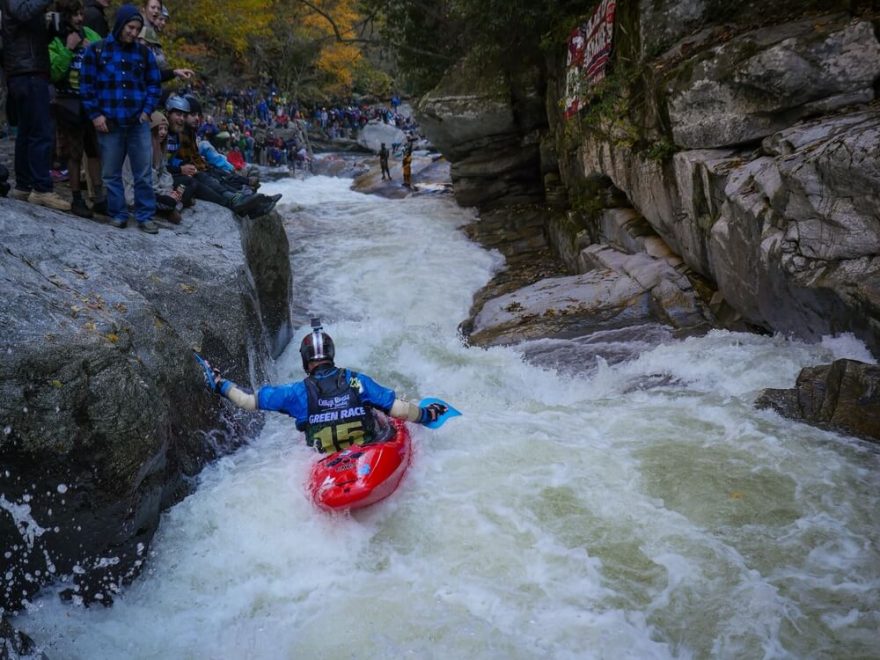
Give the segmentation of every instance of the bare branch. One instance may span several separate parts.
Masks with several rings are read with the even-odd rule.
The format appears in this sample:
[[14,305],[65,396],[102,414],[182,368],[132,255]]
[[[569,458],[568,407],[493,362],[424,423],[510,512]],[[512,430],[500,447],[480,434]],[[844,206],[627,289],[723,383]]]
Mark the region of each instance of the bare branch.
[[[309,0],[296,0],[299,2],[314,11],[326,20],[332,28],[337,41],[341,43],[358,43],[375,44],[380,43],[374,39],[345,37],[332,16],[328,13]],[[364,26],[375,18],[377,9],[353,26],[348,32],[356,32],[359,26]]]

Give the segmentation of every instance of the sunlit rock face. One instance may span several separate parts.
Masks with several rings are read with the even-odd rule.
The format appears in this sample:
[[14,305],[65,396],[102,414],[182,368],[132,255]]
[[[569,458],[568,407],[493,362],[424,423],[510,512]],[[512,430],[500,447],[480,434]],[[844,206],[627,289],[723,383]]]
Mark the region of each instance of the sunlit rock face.
[[797,120],[873,100],[875,80],[880,63],[880,49],[871,22],[839,15],[828,17],[814,17],[745,33],[703,51],[699,57],[685,60],[668,82],[668,108],[674,143],[684,148],[705,148],[748,143],[789,127]]
[[483,208],[543,200],[543,190],[540,180],[539,130],[546,127],[542,81],[537,70],[526,71],[514,81],[495,64],[465,58],[445,76],[435,89],[421,99],[416,112],[422,130],[430,140],[452,163],[451,173],[456,198],[461,205]]
[[88,602],[108,602],[119,585],[139,572],[162,510],[188,492],[190,480],[208,460],[239,444],[260,420],[220,416],[221,406],[206,390],[191,351],[202,350],[229,377],[246,384],[265,373],[270,356],[277,355],[289,340],[291,280],[287,240],[279,218],[241,219],[219,206],[201,202],[176,226],[168,226],[152,237],[130,226],[126,231],[9,199],[0,202],[0,234],[4,236],[0,264],[4,293],[0,307],[0,420],[0,536],[3,540],[1,609],[13,612],[42,585],[61,579],[71,583],[70,596]]
[[644,96],[654,102],[630,104],[623,122],[648,141],[666,142],[667,154],[663,156],[621,137],[620,118],[596,116],[594,126],[560,161],[563,180],[570,188],[589,178],[606,177],[687,267],[707,278],[720,296],[749,324],[810,339],[841,332],[853,332],[876,353],[880,352],[880,228],[876,214],[880,169],[876,145],[880,128],[880,108],[875,100],[875,79],[880,68],[880,47],[872,24],[856,11],[833,2],[804,4],[779,3],[764,10],[755,3],[735,3],[738,12],[711,13],[711,2],[643,2],[631,29],[638,29]]

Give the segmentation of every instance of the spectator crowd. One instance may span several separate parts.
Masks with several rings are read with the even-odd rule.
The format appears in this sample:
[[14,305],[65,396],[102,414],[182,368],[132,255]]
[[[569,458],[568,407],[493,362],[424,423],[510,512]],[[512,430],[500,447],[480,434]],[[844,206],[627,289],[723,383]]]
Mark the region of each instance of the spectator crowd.
[[[259,194],[259,165],[309,169],[313,157],[309,136],[327,139],[352,137],[369,121],[381,121],[412,132],[411,120],[399,112],[399,98],[392,97],[391,107],[345,104],[305,108],[279,91],[271,82],[261,89],[215,90],[200,82],[194,71],[170,66],[160,38],[170,15],[160,0],[146,0],[142,7],[124,4],[108,17],[110,0],[1,0],[3,62],[7,88],[6,114],[10,125],[15,127],[14,188],[8,180],[10,172],[0,165],[0,194],[85,217],[104,216],[116,227],[125,228],[132,219],[141,231],[157,234],[160,222],[180,223],[182,210],[200,199],[222,205],[239,215],[258,217],[269,213],[281,197]],[[70,201],[54,191],[56,181],[69,180]],[[176,80],[176,93],[161,87]]]

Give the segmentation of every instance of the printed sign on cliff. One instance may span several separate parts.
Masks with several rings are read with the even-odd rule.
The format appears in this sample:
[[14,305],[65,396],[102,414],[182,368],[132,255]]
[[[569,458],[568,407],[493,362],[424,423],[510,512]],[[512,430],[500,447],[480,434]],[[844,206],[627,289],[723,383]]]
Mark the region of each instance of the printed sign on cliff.
[[589,89],[604,78],[611,52],[616,5],[616,0],[602,0],[588,21],[572,30],[568,42],[568,49],[566,65],[566,88],[564,117],[570,118],[586,105]]

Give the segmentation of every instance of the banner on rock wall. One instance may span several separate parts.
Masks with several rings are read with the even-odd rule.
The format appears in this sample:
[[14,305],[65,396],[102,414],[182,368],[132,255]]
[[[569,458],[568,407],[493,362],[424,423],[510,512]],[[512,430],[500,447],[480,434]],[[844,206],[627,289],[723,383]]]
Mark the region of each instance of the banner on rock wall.
[[568,40],[568,50],[566,62],[566,72],[565,117],[570,118],[586,105],[590,88],[602,80],[605,76],[611,53],[616,4],[616,0],[602,0],[589,20],[572,31]]

